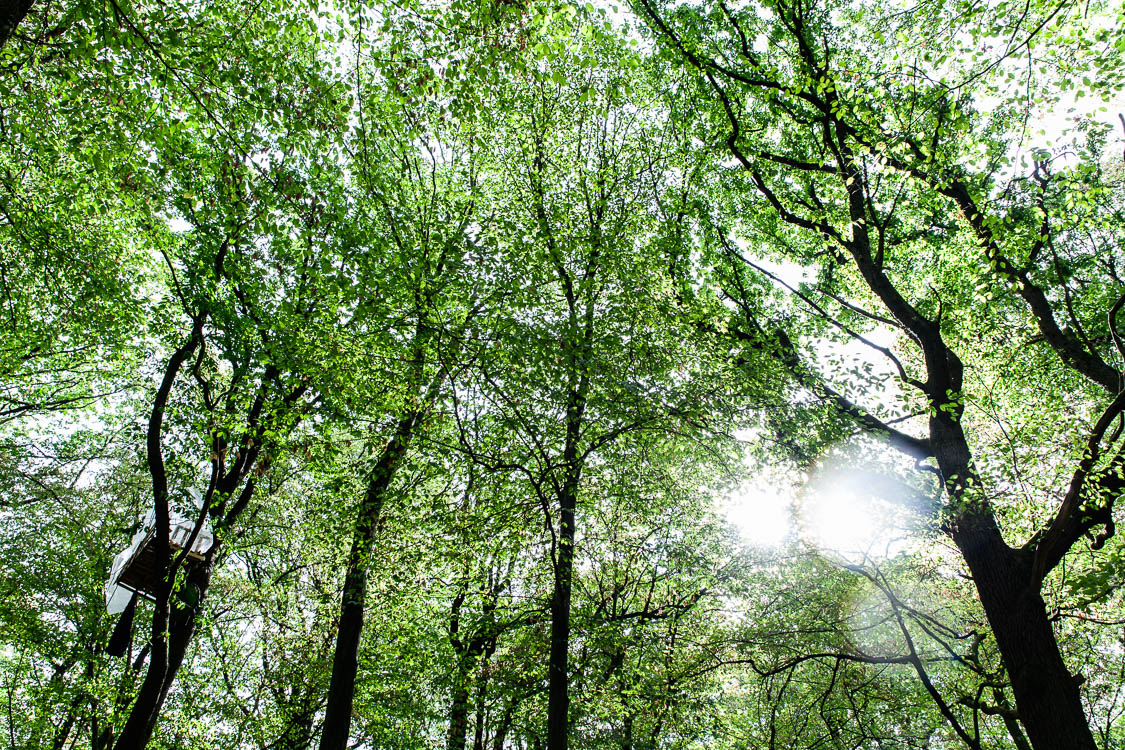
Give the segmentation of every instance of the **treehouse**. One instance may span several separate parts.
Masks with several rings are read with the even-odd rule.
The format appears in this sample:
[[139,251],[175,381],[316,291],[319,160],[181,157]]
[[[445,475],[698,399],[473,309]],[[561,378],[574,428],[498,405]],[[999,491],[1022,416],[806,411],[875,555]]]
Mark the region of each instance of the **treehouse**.
[[[150,510],[128,546],[114,558],[106,588],[107,610],[112,614],[123,612],[134,595],[152,600],[161,575],[157,565],[154,512]],[[170,546],[174,557],[186,548],[195,525],[195,520],[186,518],[174,512],[170,516]],[[188,566],[201,562],[213,543],[213,537],[206,523],[188,549],[184,564]]]

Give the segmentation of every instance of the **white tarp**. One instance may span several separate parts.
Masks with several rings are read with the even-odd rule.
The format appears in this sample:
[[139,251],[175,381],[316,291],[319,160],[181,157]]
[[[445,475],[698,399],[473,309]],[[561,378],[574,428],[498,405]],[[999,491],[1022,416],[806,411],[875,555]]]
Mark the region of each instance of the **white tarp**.
[[[140,528],[133,536],[128,546],[116,555],[111,566],[109,578],[105,588],[107,611],[112,614],[120,613],[125,609],[134,592],[130,589],[117,583],[127,566],[154,535],[155,525],[155,513],[150,509],[144,518]],[[183,549],[191,535],[197,519],[188,519],[173,511],[170,514],[170,540],[174,549]],[[213,536],[206,520],[190,550],[193,554],[201,556],[209,551],[213,543]],[[190,491],[197,504],[202,501],[197,491]]]

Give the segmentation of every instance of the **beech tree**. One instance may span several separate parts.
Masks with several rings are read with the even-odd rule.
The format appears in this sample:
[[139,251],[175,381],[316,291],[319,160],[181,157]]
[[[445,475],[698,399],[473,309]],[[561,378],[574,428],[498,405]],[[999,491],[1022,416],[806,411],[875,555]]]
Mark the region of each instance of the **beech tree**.
[[[861,407],[808,368],[809,355],[759,317],[742,284],[722,287],[743,313],[731,323],[732,337],[752,348],[770,348],[814,394],[849,416],[858,429],[885,439],[939,481],[946,496],[939,523],[959,550],[970,572],[1005,666],[1021,722],[1034,748],[1095,747],[1078,690],[1083,678],[1067,669],[1041,591],[1064,558],[1086,544],[1100,550],[1115,533],[1115,501],[1122,491],[1117,422],[1124,404],[1115,340],[1122,293],[1113,249],[1120,244],[1119,170],[1106,169],[1096,125],[1091,140],[1071,146],[1082,156],[1078,166],[1066,163],[1067,148],[1029,147],[1019,133],[983,140],[975,137],[1058,100],[1055,87],[1070,83],[1035,80],[1041,44],[1072,45],[1043,56],[1043,64],[1074,64],[1067,51],[1096,49],[1103,64],[1121,53],[1104,35],[1085,26],[1075,6],[1030,6],[1003,32],[1010,40],[1001,55],[976,64],[958,58],[995,39],[989,20],[970,12],[947,28],[923,24],[934,17],[833,4],[773,3],[739,8],[723,2],[695,8],[642,1],[636,5],[671,58],[690,70],[699,98],[711,102],[712,117],[700,123],[708,143],[721,143],[759,207],[755,219],[730,224],[751,246],[743,253],[719,230],[732,279],[767,273],[746,254],[770,253],[815,268],[815,280],[792,289],[809,312],[889,358],[917,428],[867,397]],[[1053,512],[1032,525],[1007,523],[996,493],[1011,490],[1008,477],[985,461],[995,458],[994,433],[973,415],[996,409],[998,426],[1023,422],[1028,392],[1054,417],[1075,408],[1074,419],[1038,431],[1065,430],[1082,449],[1061,451],[1053,460],[1071,464],[1070,476],[1044,488]],[[1022,113],[979,114],[978,83],[1007,70],[1013,55],[1033,66],[1022,81],[1032,93]],[[894,352],[863,337],[876,323],[900,334]],[[1019,453],[1034,444],[1021,441],[1008,471],[1025,472]],[[1110,73],[1103,85],[1115,90],[1118,78]],[[849,36],[839,24],[855,24]],[[914,52],[899,44],[913,39]]]
[[[0,706],[0,742],[16,747],[552,749],[963,747],[967,750],[1118,747],[1125,737],[1124,546],[1118,534],[1125,453],[1122,122],[1112,119],[1124,72],[1120,10],[1102,4],[933,1],[916,7],[840,0],[632,0],[629,8],[536,0],[405,0],[315,5],[238,0],[204,3],[41,1],[0,13]],[[895,503],[896,530],[877,555],[847,556],[817,537],[806,517],[817,503],[845,505],[844,490]],[[124,617],[106,611],[109,565],[150,513],[147,580]],[[740,504],[744,517],[792,516],[789,533],[769,544],[742,542],[721,514]],[[768,485],[781,474],[804,488],[788,501]],[[181,517],[204,550],[171,538]]]
[[[496,217],[482,240],[500,266],[488,270],[502,286],[503,306],[491,312],[482,340],[470,355],[473,367],[459,385],[460,445],[485,470],[507,473],[525,485],[541,509],[552,574],[546,746],[556,750],[569,746],[573,587],[582,537],[578,523],[604,481],[606,462],[692,462],[691,451],[675,435],[694,431],[691,418],[704,418],[710,393],[695,371],[690,337],[677,340],[676,324],[649,296],[667,292],[659,201],[667,187],[665,175],[677,166],[662,147],[671,143],[660,130],[649,125],[651,96],[645,82],[625,75],[641,61],[621,45],[586,43],[564,19],[540,43],[553,52],[545,62],[528,64],[523,78],[496,97],[496,110],[507,116],[488,120],[494,141],[488,155],[495,160],[487,188]],[[493,445],[475,439],[472,424],[495,420],[509,433]],[[625,68],[611,66],[611,55],[620,55]]]

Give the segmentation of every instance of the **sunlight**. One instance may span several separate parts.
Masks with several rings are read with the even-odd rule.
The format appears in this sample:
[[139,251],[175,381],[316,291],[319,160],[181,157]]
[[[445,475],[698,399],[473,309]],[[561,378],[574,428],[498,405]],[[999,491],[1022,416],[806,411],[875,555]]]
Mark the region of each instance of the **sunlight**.
[[821,487],[807,490],[800,514],[804,536],[817,546],[845,553],[866,552],[873,546],[877,535],[871,512],[871,499],[847,487],[837,488]]
[[740,487],[726,499],[723,508],[728,519],[738,530],[743,539],[754,546],[765,547],[781,546],[791,531],[791,509],[796,489],[783,476],[764,474]]
[[820,468],[802,493],[798,514],[803,539],[823,550],[835,552],[849,559],[887,557],[902,549],[912,521],[908,488],[888,477],[841,462],[834,462]]

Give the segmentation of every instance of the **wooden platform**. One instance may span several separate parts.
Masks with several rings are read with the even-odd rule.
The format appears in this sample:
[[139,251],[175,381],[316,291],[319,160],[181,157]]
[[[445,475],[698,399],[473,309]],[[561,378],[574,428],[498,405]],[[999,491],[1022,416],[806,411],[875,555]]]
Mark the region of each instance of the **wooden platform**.
[[[141,596],[154,601],[154,593],[161,579],[155,548],[156,543],[154,532],[149,532],[138,550],[126,564],[116,582],[120,586],[136,592]],[[180,534],[174,533],[180,529],[175,529],[170,542],[173,559],[182,551],[190,532]],[[186,557],[185,565],[203,561],[204,555],[198,540]]]

